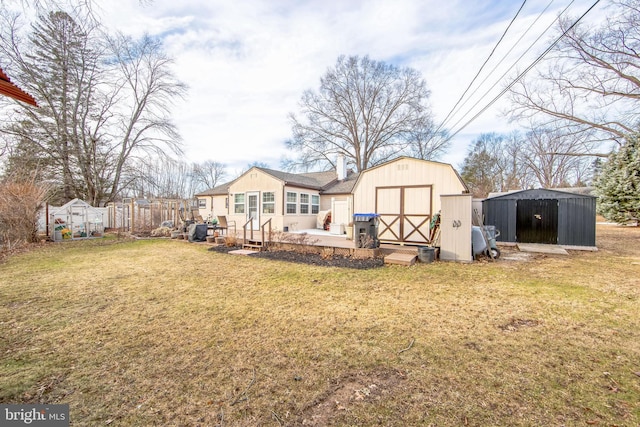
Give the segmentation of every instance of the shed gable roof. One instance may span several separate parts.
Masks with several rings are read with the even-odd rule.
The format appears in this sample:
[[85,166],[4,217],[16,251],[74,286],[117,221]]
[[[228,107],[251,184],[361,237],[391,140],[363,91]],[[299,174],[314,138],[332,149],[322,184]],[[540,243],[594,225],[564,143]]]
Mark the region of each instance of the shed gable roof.
[[454,173],[464,189],[464,192],[469,192],[469,188],[464,181],[455,168],[451,164],[447,163],[421,159],[406,156],[402,156],[370,168],[363,171],[359,174],[358,181],[354,185],[352,191],[358,184],[362,176],[365,174],[380,168],[387,167],[397,162],[409,160],[427,164],[431,164],[448,168]]
[[493,200],[500,199],[504,200],[513,199],[558,199],[581,198],[594,198],[596,197],[588,194],[582,194],[578,192],[561,191],[556,189],[545,189],[542,188],[538,189],[531,189],[511,191],[503,194],[491,195],[484,200]]

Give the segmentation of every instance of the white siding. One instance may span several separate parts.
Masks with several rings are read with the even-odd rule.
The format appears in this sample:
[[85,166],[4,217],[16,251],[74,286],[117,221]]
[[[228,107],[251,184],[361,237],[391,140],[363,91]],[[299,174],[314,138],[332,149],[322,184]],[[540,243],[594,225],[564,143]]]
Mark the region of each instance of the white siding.
[[[264,224],[268,219],[272,219],[272,228],[276,228],[282,230],[283,225],[282,221],[283,195],[282,188],[283,186],[281,181],[268,174],[258,169],[253,168],[247,172],[229,187],[229,196],[228,219],[236,221],[238,231],[242,230],[243,225],[247,222],[247,199],[246,194],[252,192],[259,192],[258,200],[260,219],[260,224]],[[275,212],[272,214],[267,214],[262,211],[263,207],[262,196],[264,192],[273,192],[275,196]],[[235,209],[234,198],[235,194],[245,194],[245,213],[235,213]]]
[[[311,197],[313,195],[319,196],[319,192],[316,190],[302,188],[290,186],[285,186],[283,193],[283,197],[284,203],[282,208],[285,213],[283,219],[283,226],[288,228],[289,231],[295,231],[309,229],[315,229],[317,225],[317,214],[312,214]],[[296,214],[290,214],[286,213],[286,206],[287,202],[286,197],[287,192],[296,193]],[[300,206],[301,204],[301,194],[305,194],[309,196],[309,206],[308,213],[302,214]],[[321,202],[319,207],[321,210]]]
[[[317,190],[283,185],[282,181],[258,169],[251,169],[231,185],[229,189],[229,196],[228,219],[236,221],[239,231],[248,220],[247,211],[247,193],[258,193],[260,224],[264,224],[268,219],[272,220],[271,224],[274,229],[282,230],[286,228],[291,231],[316,228],[317,214],[312,213],[313,209],[312,196],[318,196],[320,203],[317,209],[321,210],[321,199]],[[265,192],[274,192],[274,213],[265,213],[263,209],[263,196]],[[287,192],[296,193],[296,214],[286,214]],[[245,213],[235,213],[234,194],[245,194]],[[302,193],[308,195],[308,213],[302,214],[300,206]]]
[[[199,206],[198,211],[199,215],[205,220],[211,219],[220,216],[228,215],[226,204],[226,200],[228,195],[220,195],[210,196],[212,195],[198,197]],[[200,202],[202,201],[206,202],[204,207],[200,207]]]

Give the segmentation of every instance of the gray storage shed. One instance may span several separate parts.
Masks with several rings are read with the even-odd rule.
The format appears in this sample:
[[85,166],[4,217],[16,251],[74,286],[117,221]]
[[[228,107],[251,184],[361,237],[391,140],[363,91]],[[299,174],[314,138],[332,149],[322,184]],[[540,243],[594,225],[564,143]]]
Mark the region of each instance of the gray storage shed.
[[483,207],[484,223],[488,225],[495,225],[500,232],[500,236],[495,240],[505,242],[537,243],[573,246],[595,247],[596,197],[592,196],[548,189],[533,189],[513,192],[488,198],[482,202]]

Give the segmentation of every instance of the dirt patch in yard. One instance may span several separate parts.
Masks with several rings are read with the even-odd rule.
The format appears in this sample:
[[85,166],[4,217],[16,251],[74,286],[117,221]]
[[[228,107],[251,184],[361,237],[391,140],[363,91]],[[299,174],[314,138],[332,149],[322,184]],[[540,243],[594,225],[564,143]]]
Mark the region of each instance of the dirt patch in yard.
[[328,425],[333,425],[335,420],[356,405],[365,405],[382,401],[397,389],[405,377],[401,372],[381,372],[348,374],[336,380],[327,390],[304,409],[295,425],[311,426]]

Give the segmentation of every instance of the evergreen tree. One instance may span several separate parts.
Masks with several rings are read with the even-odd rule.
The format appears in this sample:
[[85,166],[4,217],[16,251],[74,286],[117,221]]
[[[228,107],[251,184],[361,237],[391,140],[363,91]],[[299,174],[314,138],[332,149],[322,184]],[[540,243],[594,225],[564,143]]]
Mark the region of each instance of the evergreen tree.
[[176,80],[171,71],[171,59],[164,54],[160,41],[146,36],[136,40],[120,35],[109,37],[89,12],[84,13],[81,7],[71,12],[56,11],[40,15],[26,38],[19,37],[24,32],[18,20],[0,15],[0,54],[10,58],[12,71],[27,90],[38,100],[39,108],[17,103],[15,112],[0,127],[10,140],[9,149],[8,173],[24,172],[46,181],[59,192],[53,202],[60,205],[76,197],[97,206],[113,200],[138,175],[134,169],[138,158],[162,158],[181,153],[180,137],[172,121],[170,108],[174,100],[184,95],[187,86]]
[[473,145],[463,163],[461,172],[461,176],[469,188],[474,197],[484,198],[490,193],[498,190],[495,167],[497,163],[497,158],[488,145],[487,140],[487,135],[483,135],[473,143]]
[[604,165],[596,183],[596,191],[598,195],[598,213],[602,215],[608,220],[623,224],[629,222],[640,221],[640,132],[628,137],[618,151],[611,154],[608,160]]
[[90,46],[90,31],[86,31],[67,13],[58,11],[42,15],[33,26],[29,39],[30,48],[21,58],[19,73],[26,86],[39,100],[40,108],[25,107],[26,113],[21,120],[10,125],[7,130],[16,137],[17,143],[9,162],[10,172],[31,174],[36,171],[40,178],[60,183],[62,201],[86,195],[82,180],[77,178],[83,163],[78,158],[85,130],[83,121],[91,112],[91,97],[96,78],[98,56]]

